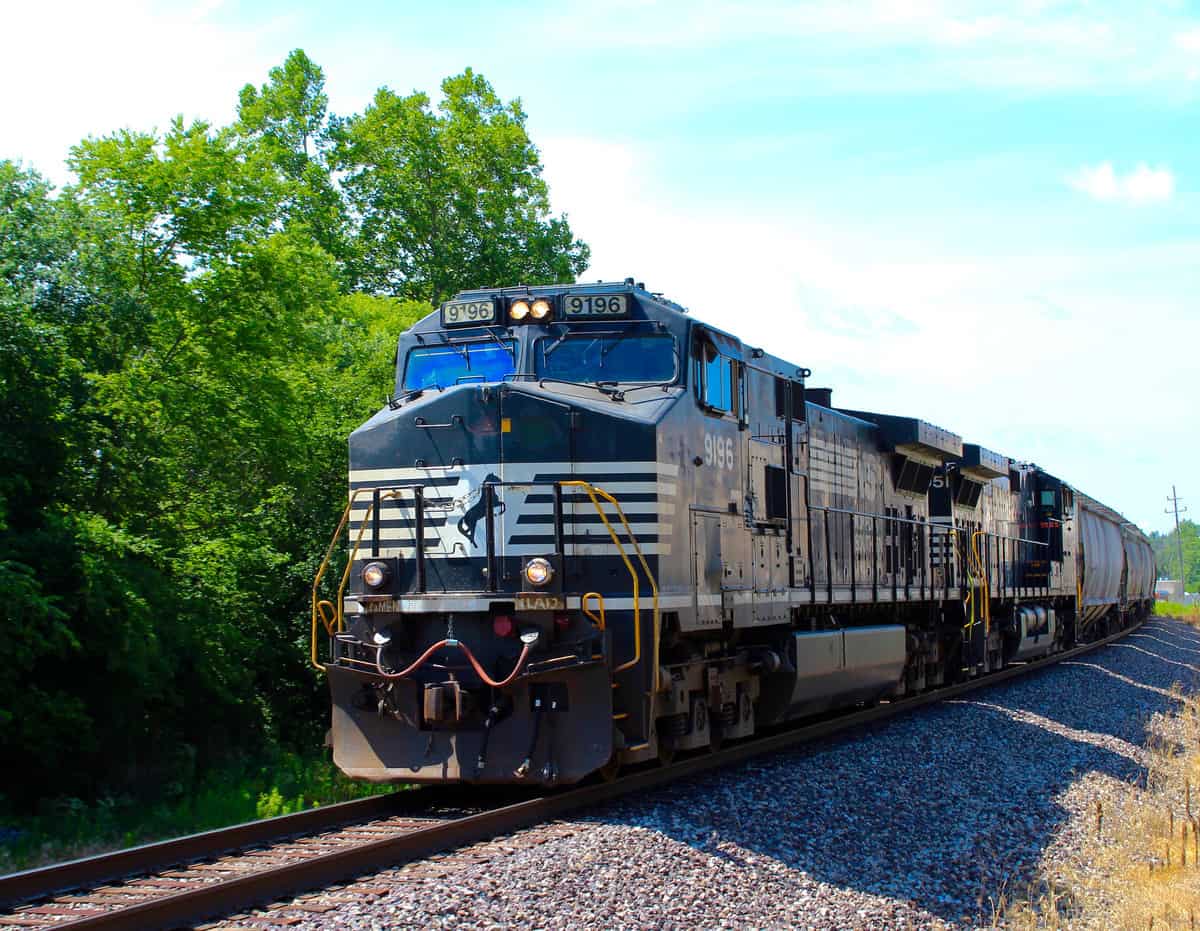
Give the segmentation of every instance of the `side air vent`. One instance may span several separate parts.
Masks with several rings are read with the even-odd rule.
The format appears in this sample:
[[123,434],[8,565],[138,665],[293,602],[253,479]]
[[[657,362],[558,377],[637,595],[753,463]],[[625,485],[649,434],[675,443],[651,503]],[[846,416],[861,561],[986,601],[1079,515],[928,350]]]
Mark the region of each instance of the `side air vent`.
[[920,496],[928,495],[935,468],[940,464],[960,458],[963,453],[962,439],[957,435],[927,422],[914,418],[843,409],[838,408],[841,412],[876,425],[881,450],[894,453],[892,466],[895,486],[899,491]]
[[895,485],[898,490],[918,495],[926,495],[929,490],[934,471],[934,466],[900,455],[896,455],[894,463],[894,477]]
[[973,508],[977,506],[984,485],[967,477],[960,473],[955,480],[955,503],[964,506]]

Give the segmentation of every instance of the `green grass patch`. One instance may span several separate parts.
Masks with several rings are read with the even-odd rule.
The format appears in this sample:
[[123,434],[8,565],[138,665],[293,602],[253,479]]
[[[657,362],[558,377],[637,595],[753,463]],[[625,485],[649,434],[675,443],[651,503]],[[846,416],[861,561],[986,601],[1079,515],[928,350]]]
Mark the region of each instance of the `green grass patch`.
[[90,804],[72,797],[44,802],[36,814],[21,814],[0,809],[0,874],[155,841],[392,791],[397,787],[354,782],[342,775],[327,758],[305,758],[292,754],[282,754],[267,763],[248,764],[212,772],[190,789],[179,784],[164,785],[157,798],[106,798]]
[[1200,625],[1200,605],[1184,605],[1176,603],[1163,601],[1156,601],[1154,607],[1154,615],[1174,618]]

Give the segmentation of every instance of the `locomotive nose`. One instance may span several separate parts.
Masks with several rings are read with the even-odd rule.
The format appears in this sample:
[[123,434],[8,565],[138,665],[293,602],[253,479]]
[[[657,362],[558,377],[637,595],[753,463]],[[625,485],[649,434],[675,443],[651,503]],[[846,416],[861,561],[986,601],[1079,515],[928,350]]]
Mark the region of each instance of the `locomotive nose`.
[[[426,392],[378,415],[351,436],[351,485],[361,495],[351,510],[352,569],[346,611],[355,617],[346,636],[336,638],[329,682],[334,689],[336,759],[343,770],[371,779],[504,781],[548,779],[572,782],[606,762],[613,749],[611,658],[641,655],[629,605],[628,567],[608,523],[622,533],[621,519],[594,494],[622,503],[651,560],[659,531],[654,424],[630,407],[579,384],[562,393],[534,383],[470,384]],[[505,730],[503,748],[488,743],[493,727]],[[382,682],[363,691],[362,673]],[[588,733],[584,743],[555,735]]]

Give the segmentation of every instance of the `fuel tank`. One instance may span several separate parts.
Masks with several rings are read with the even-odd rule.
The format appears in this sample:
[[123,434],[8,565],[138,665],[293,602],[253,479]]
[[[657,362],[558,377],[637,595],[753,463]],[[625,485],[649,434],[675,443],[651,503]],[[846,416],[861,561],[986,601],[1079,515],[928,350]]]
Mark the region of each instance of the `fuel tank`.
[[759,715],[763,720],[774,721],[802,714],[816,713],[846,702],[876,699],[894,690],[902,677],[906,660],[906,633],[903,625],[882,625],[817,632],[793,633],[788,639],[781,669],[766,677],[759,703]]
[[1024,606],[1015,609],[1008,625],[1008,630],[1012,644],[1009,658],[1024,661],[1035,659],[1048,654],[1054,649],[1058,633],[1058,623],[1054,609],[1043,606]]

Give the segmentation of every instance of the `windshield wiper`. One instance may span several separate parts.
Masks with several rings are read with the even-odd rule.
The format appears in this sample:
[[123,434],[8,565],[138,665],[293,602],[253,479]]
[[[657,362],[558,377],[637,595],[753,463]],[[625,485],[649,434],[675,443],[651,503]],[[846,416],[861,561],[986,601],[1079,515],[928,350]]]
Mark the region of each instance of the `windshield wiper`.
[[[450,348],[458,354],[465,360],[467,360],[469,365],[468,350],[466,345],[450,341],[444,334],[438,333],[426,334],[440,337],[440,341],[434,345],[444,346]],[[418,339],[423,345],[426,335],[418,334]]]
[[634,332],[634,328],[630,327],[620,332],[612,342],[601,348],[600,356],[601,368],[603,365],[603,361],[607,354],[629,335]]
[[625,392],[650,388],[667,388],[676,386],[676,382],[673,380],[669,381],[651,382],[632,384],[626,384],[622,390]]
[[678,377],[679,357],[678,350],[672,351],[677,374],[668,380],[639,383],[627,383],[623,391],[629,391],[655,387],[664,388],[674,386]]
[[570,330],[563,325],[561,332],[557,339],[549,346],[542,350],[543,358],[548,358],[556,349],[560,347],[570,334]]
[[612,381],[580,382],[552,377],[544,377],[539,379],[539,387],[547,382],[551,382],[586,388],[593,388],[617,400],[623,399],[623,391],[615,386],[619,383]]
[[503,341],[494,333],[490,327],[484,327],[485,331],[496,343],[498,345],[508,353],[515,363],[515,347],[509,345]]

